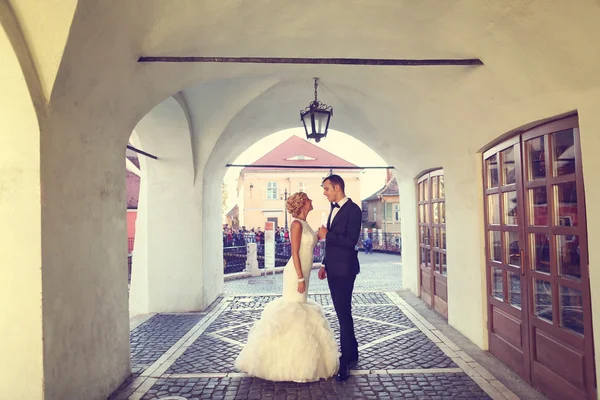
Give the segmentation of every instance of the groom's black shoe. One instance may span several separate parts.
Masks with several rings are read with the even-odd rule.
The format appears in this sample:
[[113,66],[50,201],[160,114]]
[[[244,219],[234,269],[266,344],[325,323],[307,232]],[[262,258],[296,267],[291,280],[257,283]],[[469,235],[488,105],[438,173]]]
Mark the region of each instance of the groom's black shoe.
[[358,364],[358,356],[356,359],[352,360],[348,363],[348,368],[350,369],[354,369]]
[[350,375],[349,368],[348,364],[344,363],[340,364],[340,365],[336,379],[338,382],[342,382],[346,380],[347,380]]

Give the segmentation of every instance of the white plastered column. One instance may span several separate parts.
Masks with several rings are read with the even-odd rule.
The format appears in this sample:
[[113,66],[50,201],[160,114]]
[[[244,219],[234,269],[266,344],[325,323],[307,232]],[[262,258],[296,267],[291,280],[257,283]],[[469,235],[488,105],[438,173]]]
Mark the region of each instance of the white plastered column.
[[481,155],[465,146],[453,152],[451,158],[444,164],[444,175],[446,202],[447,260],[448,266],[448,323],[482,349],[487,349],[487,312],[485,261],[483,237],[483,217]]
[[184,111],[176,100],[171,97],[157,106],[140,121],[135,129],[142,149],[157,156],[158,160],[139,156],[142,173],[136,229],[136,239],[133,259],[130,298],[130,315],[144,314],[152,312],[177,312],[203,309],[203,290],[206,286],[202,278],[202,203],[206,201],[203,197],[201,185],[195,184],[194,163],[191,144],[190,125]]
[[406,178],[398,182],[400,201],[402,205],[400,210],[401,214],[402,255],[402,285],[404,289],[408,289],[417,296],[419,295],[419,258],[418,254],[419,244],[418,240],[417,219],[416,207],[417,201],[416,185],[414,179],[410,178]]

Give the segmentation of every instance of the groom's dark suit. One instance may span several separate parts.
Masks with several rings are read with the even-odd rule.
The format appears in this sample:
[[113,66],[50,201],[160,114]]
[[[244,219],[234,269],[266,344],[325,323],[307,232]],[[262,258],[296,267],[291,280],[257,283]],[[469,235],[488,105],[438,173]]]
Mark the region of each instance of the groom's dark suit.
[[[342,354],[340,361],[346,365],[358,359],[358,345],[355,337],[351,307],[352,295],[355,279],[360,270],[358,258],[358,253],[355,249],[360,234],[362,218],[362,209],[348,198],[347,201],[342,205],[333,219],[331,212],[328,221],[325,249],[325,257],[323,261],[326,270],[333,303],[340,325],[340,339]],[[332,212],[336,204],[332,203]]]

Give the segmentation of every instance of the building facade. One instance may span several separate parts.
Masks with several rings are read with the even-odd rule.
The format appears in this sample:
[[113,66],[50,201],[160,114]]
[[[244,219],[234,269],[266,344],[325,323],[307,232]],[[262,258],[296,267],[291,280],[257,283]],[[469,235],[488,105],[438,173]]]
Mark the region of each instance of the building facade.
[[371,230],[375,229],[379,230],[383,233],[401,234],[400,201],[398,186],[396,179],[392,177],[391,173],[388,169],[386,184],[376,192],[362,201],[363,219],[363,229]]
[[[297,136],[294,135],[251,165],[280,165],[288,168],[268,168],[246,167],[240,173],[238,184],[239,225],[248,228],[263,228],[267,221],[273,221],[276,227],[284,227],[291,224],[292,218],[285,208],[286,198],[297,192],[305,192],[313,201],[313,210],[309,215],[307,221],[313,229],[326,224],[330,209],[330,204],[323,195],[322,181],[330,172],[338,174],[343,177],[346,185],[346,195],[360,205],[360,176],[361,170],[355,165],[344,160]],[[356,169],[327,170],[323,169],[310,169],[310,166],[326,166],[352,168]]]

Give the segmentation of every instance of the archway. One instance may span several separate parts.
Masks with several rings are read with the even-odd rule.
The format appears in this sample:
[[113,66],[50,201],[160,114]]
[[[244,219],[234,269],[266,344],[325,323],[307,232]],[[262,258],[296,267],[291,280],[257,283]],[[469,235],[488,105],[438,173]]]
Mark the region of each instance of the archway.
[[[595,227],[600,215],[590,206],[598,201],[594,134],[598,126],[597,52],[590,38],[598,36],[598,7],[593,1],[574,7],[567,1],[552,7],[537,7],[537,2],[515,2],[511,8],[461,2],[440,5],[434,9],[424,5],[344,9],[342,18],[331,20],[330,15],[339,12],[335,3],[327,4],[317,16],[300,12],[307,4],[282,9],[266,4],[258,11],[235,4],[193,5],[186,14],[173,7],[149,7],[142,12],[127,1],[109,9],[92,2],[79,2],[63,53],[49,61],[39,54],[46,48],[43,28],[28,36],[28,46],[43,69],[58,69],[42,129],[40,153],[43,189],[44,324],[48,327],[44,355],[49,370],[46,382],[48,397],[102,397],[127,373],[127,289],[124,278],[125,239],[123,173],[123,149],[136,123],[163,99],[197,82],[213,87],[194,108],[203,112],[192,117],[193,135],[201,138],[194,148],[196,189],[200,191],[197,207],[210,229],[218,223],[208,220],[221,191],[209,183],[228,153],[212,149],[231,119],[253,98],[281,80],[305,79],[299,94],[309,87],[312,76],[347,88],[340,93],[339,103],[350,102],[352,110],[365,111],[363,133],[398,167],[402,161],[413,174],[398,181],[404,198],[415,198],[414,176],[422,170],[443,164],[447,179],[448,255],[454,276],[465,285],[449,285],[449,322],[481,347],[486,346],[483,318],[482,233],[479,174],[476,150],[502,133],[533,120],[579,108],[588,187],[589,225]],[[142,65],[134,62],[140,54],[237,54],[322,56],[326,56],[431,57],[459,54],[482,57],[487,67],[478,69],[383,69],[336,66],[228,65]],[[205,305],[220,291],[212,272],[204,271],[202,285],[210,288],[197,303]],[[417,264],[416,227],[404,237],[405,261]],[[25,31],[40,23],[37,13],[19,13],[19,22]],[[208,241],[202,240],[202,266],[214,265]],[[253,137],[242,129],[224,139],[249,144]],[[403,214],[404,225],[417,227],[414,212]],[[302,95],[294,105],[294,116],[307,99]],[[376,27],[367,35],[355,28],[366,25]],[[416,291],[416,272],[405,280]],[[257,108],[247,120],[272,110]],[[592,284],[593,304],[599,301]],[[600,256],[592,251],[591,263]],[[590,241],[599,234],[591,230]],[[570,30],[555,29],[570,24]],[[268,20],[271,32],[264,31]]]
[[[237,157],[232,165],[245,165],[245,167],[230,167],[225,176],[228,202],[223,214],[231,210],[224,221],[223,238],[225,280],[236,280],[227,286],[229,294],[235,287],[242,294],[253,286],[255,280],[241,282],[237,279],[265,272],[263,268],[274,268],[279,272],[287,264],[290,254],[289,224],[293,221],[285,210],[285,202],[288,196],[298,191],[306,192],[313,201],[313,210],[306,222],[315,229],[326,223],[330,207],[322,192],[322,180],[331,173],[340,174],[346,181],[346,194],[363,209],[362,229],[357,247],[363,252],[365,239],[369,255],[373,251],[400,255],[400,206],[396,179],[392,175],[392,171],[384,169],[385,161],[364,143],[342,132],[330,130],[327,138],[318,144],[305,140],[302,127],[277,132],[259,140]],[[275,266],[265,265],[265,222],[274,222]],[[252,253],[250,265],[246,265],[247,243],[257,243],[257,254]],[[323,248],[318,242],[313,259],[315,265],[319,265],[323,257]],[[396,286],[388,288],[397,289],[401,287],[399,270],[397,272]],[[256,167],[252,165],[273,165],[271,168]],[[374,167],[382,169],[368,169]]]

